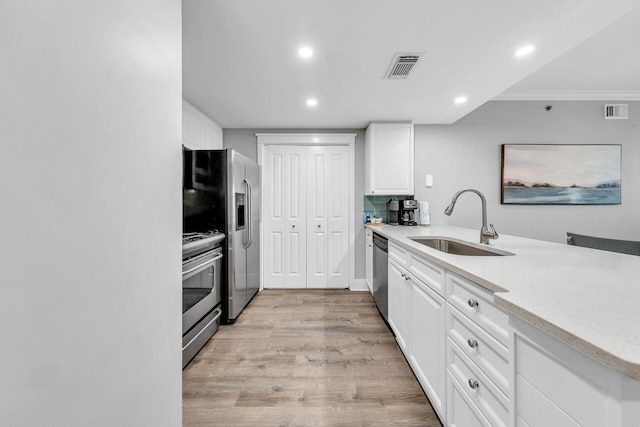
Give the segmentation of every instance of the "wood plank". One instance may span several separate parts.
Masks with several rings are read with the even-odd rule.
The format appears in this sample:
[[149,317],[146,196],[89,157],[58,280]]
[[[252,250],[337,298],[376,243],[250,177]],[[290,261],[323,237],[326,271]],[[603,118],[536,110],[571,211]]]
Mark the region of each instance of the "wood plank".
[[365,425],[377,426],[408,425],[435,427],[442,426],[390,332],[378,313],[370,294],[345,290],[265,290],[258,294],[233,326],[224,324],[183,372],[183,426],[294,426]]

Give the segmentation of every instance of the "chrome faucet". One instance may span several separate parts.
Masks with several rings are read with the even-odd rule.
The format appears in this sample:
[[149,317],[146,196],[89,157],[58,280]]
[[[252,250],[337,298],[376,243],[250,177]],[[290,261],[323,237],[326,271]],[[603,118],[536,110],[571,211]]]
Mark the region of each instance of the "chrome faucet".
[[452,213],[458,198],[462,193],[468,192],[472,192],[476,194],[481,198],[482,206],[482,227],[480,231],[480,243],[485,244],[489,244],[489,239],[497,239],[499,236],[494,227],[493,224],[490,224],[491,230],[487,227],[487,223],[486,200],[482,193],[474,189],[464,189],[459,191],[454,195],[451,203],[447,207],[444,212],[446,215],[450,216]]

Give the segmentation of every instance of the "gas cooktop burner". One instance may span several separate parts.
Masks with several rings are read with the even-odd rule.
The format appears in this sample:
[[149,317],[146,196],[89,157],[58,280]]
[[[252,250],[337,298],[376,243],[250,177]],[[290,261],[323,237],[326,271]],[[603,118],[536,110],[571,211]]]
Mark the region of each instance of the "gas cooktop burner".
[[225,237],[225,235],[217,230],[206,232],[201,232],[187,233],[183,234],[182,243],[183,260],[189,257],[191,257],[220,246]]

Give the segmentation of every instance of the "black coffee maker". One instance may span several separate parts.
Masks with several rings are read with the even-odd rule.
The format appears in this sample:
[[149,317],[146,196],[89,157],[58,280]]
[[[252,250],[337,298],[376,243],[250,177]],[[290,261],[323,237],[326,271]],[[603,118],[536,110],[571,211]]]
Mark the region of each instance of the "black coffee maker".
[[400,203],[400,224],[407,226],[416,226],[415,216],[417,211],[418,206],[416,200],[402,200]]

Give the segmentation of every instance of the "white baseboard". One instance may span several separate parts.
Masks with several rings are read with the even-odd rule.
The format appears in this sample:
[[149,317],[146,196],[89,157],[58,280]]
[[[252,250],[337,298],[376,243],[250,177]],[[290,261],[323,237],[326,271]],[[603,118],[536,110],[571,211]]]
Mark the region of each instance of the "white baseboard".
[[352,291],[370,291],[366,281],[366,279],[355,279],[355,281],[350,285],[349,289]]

